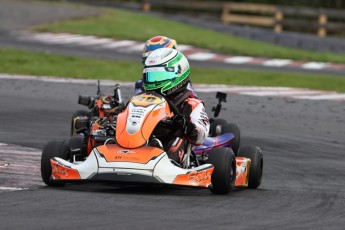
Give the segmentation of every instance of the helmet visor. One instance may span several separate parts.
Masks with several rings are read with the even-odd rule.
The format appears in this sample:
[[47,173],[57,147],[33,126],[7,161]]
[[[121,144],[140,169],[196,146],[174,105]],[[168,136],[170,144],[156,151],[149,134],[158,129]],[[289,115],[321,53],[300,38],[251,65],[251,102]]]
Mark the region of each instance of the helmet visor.
[[169,80],[172,80],[176,78],[177,76],[177,74],[176,67],[154,67],[150,68],[145,68],[144,70],[143,77],[144,83],[157,83]]

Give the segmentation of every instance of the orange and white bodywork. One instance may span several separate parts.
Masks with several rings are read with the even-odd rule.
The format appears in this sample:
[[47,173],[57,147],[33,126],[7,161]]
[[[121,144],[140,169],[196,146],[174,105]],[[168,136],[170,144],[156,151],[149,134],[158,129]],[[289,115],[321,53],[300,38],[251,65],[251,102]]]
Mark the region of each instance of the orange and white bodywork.
[[[166,152],[158,148],[147,146],[135,149],[125,149],[114,144],[103,145],[93,149],[88,158],[83,162],[74,164],[59,158],[54,158],[51,160],[52,168],[52,180],[65,180],[72,181],[79,180],[102,181],[152,183],[158,183],[178,185],[202,187],[207,188],[211,186],[211,178],[214,168],[212,164],[206,164],[190,169],[184,169],[172,164]],[[250,159],[242,157],[236,157],[236,176],[235,187],[248,187],[249,171],[251,162]]]
[[147,146],[134,149],[125,149],[115,144],[103,145],[93,149],[87,159],[79,164],[69,162],[59,158],[53,158],[51,161],[53,169],[52,172],[52,180],[62,180],[73,181],[78,180],[101,181],[148,183],[166,184],[192,186],[208,188],[211,184],[211,177],[214,167],[210,164],[206,164],[190,169],[184,169],[172,164],[167,154],[164,150],[158,148]]
[[117,143],[121,146],[125,148],[137,148],[142,146],[146,144],[150,137],[154,129],[159,122],[168,118],[172,116],[172,112],[171,112],[168,104],[164,98],[156,94],[140,94],[133,97],[124,111],[118,115],[117,122],[116,133],[116,137]]
[[250,164],[251,166],[251,161],[249,158],[241,157],[236,157],[236,175],[235,186],[238,187],[248,187],[249,174]]

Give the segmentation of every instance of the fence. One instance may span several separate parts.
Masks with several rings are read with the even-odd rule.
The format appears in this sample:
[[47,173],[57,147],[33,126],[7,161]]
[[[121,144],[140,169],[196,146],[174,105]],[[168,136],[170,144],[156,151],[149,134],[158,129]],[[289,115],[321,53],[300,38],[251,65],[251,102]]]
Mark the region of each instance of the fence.
[[142,7],[143,11],[150,11],[154,7],[158,8],[162,10],[177,9],[189,10],[195,12],[207,12],[211,11],[216,13],[220,12],[217,18],[225,24],[236,24],[267,27],[271,28],[277,33],[279,33],[285,29],[297,29],[304,30],[307,28],[316,32],[318,36],[323,37],[327,35],[329,31],[333,33],[338,33],[344,31],[345,27],[345,10],[318,9],[316,8],[300,7],[276,6],[276,5],[263,4],[224,2],[204,1],[170,1],[148,0],[143,2]]
[[[259,4],[241,3],[225,3],[223,6],[223,11],[221,16],[221,20],[226,24],[232,24],[232,23],[258,26],[273,27],[275,32],[282,32],[282,26],[281,22],[283,18],[283,13],[277,7],[273,5],[263,4],[257,5]],[[252,15],[244,14],[244,13],[249,13]]]

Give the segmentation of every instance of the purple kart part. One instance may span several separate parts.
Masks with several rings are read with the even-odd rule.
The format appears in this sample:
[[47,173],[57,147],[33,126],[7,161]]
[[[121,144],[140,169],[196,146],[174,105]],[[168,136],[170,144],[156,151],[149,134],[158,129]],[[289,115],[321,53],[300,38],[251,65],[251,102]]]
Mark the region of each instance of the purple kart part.
[[218,137],[207,137],[205,141],[200,145],[199,146],[195,146],[191,149],[195,152],[196,155],[201,155],[204,151],[204,153],[208,154],[213,148],[222,147],[232,148],[232,144],[235,137],[236,136],[232,133],[225,133],[225,134],[217,136]]

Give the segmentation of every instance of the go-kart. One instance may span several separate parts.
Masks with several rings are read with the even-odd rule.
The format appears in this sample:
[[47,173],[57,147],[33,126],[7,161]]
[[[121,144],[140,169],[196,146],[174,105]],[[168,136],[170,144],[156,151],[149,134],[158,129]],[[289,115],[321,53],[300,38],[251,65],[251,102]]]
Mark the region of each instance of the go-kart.
[[[263,156],[259,147],[255,146],[240,147],[236,157],[231,147],[233,143],[234,134],[228,133],[214,137],[209,137],[202,146],[188,146],[184,157],[181,163],[176,163],[169,158],[159,137],[163,130],[169,134],[176,132],[172,122],[172,117],[179,113],[178,109],[163,96],[153,93],[142,93],[134,96],[128,103],[125,109],[116,116],[116,120],[110,121],[105,118],[99,118],[107,121],[100,125],[98,130],[92,128],[93,135],[89,133],[87,128],[82,129],[83,135],[71,137],[69,141],[49,141],[42,151],[41,172],[43,181],[50,186],[63,186],[66,182],[87,181],[101,181],[130,184],[144,183],[205,188],[209,188],[213,193],[224,194],[230,192],[236,187],[256,188],[261,184],[263,163]],[[95,140],[101,136],[105,140],[103,144],[96,146],[89,152],[82,148],[86,135]]]
[[[89,154],[93,148],[103,144],[105,141],[114,136],[117,116],[123,109],[124,105],[119,84],[115,84],[113,95],[103,96],[100,89],[100,81],[98,81],[97,94],[94,96],[80,95],[77,103],[88,107],[90,111],[82,110],[77,111],[72,115],[71,124],[71,136],[78,136],[81,132],[87,139],[84,138],[84,145],[83,149]],[[217,92],[216,97],[218,100],[218,104],[212,108],[215,118],[210,118],[210,128],[209,137],[214,137],[218,136],[218,138],[207,138],[203,144],[202,151],[205,147],[210,150],[207,146],[214,148],[215,147],[219,147],[226,144],[226,147],[231,147],[236,156],[240,146],[240,128],[235,124],[226,122],[226,120],[217,118],[222,108],[222,102],[226,102],[226,94],[221,92]],[[196,147],[197,153],[200,153],[200,147]],[[223,134],[228,134],[225,136],[220,136]],[[79,141],[73,140],[74,143]]]

